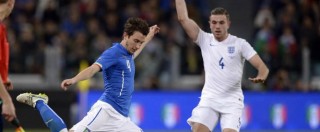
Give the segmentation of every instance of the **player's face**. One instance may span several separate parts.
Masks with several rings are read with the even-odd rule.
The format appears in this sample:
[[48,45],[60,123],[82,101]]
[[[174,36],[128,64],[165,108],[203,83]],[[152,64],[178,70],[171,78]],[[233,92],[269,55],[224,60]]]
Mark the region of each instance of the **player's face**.
[[226,38],[228,34],[228,30],[230,25],[230,21],[227,19],[226,15],[211,15],[210,18],[209,22],[210,26],[210,28],[214,36],[218,41],[222,41]]
[[126,48],[129,52],[133,54],[133,53],[139,49],[140,49],[141,46],[144,41],[144,40],[146,36],[139,32],[135,31],[132,36],[125,35],[126,44]]

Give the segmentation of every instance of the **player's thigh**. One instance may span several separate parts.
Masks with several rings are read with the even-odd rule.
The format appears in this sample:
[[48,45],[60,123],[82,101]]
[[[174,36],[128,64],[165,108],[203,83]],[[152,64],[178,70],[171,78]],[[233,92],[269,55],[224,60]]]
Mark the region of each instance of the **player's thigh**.
[[[221,121],[221,127],[223,131],[224,132],[238,132],[241,126],[241,118],[243,110],[243,108],[239,107],[236,107],[232,108],[232,111],[225,113],[221,113],[220,117]],[[233,130],[235,131],[232,131]]]
[[143,132],[143,130],[134,123],[128,118],[126,120],[122,122],[124,124],[120,125],[119,132]]
[[71,131],[77,132],[92,131],[98,129],[103,126],[108,124],[108,123],[112,124],[110,122],[106,122],[107,119],[110,119],[110,117],[108,113],[104,111],[102,107],[94,107],[96,108],[92,108],[82,120],[73,126],[70,130]]
[[216,125],[219,119],[219,113],[211,108],[210,107],[198,106],[194,108],[192,112],[192,116],[187,120],[188,124],[192,127],[193,131],[195,129],[202,129],[203,126],[195,124],[195,123],[199,123],[205,126],[211,131],[213,130],[213,129]]
[[192,132],[210,132],[210,129],[206,126],[200,123],[194,122],[193,121],[192,128]]
[[103,107],[93,107],[82,120],[78,123],[71,129],[75,132],[94,131],[110,131],[129,132],[141,132],[141,129],[132,122],[131,123],[130,119],[123,116],[111,107],[112,106],[105,108],[107,107],[101,106]]
[[227,128],[226,128],[221,131],[223,132],[236,132],[238,131],[233,129]]

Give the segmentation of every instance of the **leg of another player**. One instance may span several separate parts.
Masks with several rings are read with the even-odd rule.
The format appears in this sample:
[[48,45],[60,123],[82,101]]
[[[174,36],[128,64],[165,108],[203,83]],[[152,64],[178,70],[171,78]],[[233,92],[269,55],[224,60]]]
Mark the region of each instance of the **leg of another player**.
[[210,132],[210,129],[206,126],[200,123],[198,123],[194,122],[192,125],[192,132]]
[[37,100],[35,108],[40,111],[39,112],[44,122],[47,126],[49,129],[50,127],[51,132],[67,132],[67,128],[63,120],[43,101],[41,100]]

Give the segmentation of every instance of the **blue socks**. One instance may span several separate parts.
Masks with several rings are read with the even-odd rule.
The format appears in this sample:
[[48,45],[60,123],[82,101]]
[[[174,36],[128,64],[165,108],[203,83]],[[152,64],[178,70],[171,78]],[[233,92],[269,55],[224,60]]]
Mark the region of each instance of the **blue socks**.
[[39,111],[42,118],[44,122],[47,126],[49,129],[50,127],[51,132],[59,132],[64,129],[66,130],[67,129],[65,124],[63,120],[43,101],[42,100],[38,100],[36,103],[36,104],[35,108]]

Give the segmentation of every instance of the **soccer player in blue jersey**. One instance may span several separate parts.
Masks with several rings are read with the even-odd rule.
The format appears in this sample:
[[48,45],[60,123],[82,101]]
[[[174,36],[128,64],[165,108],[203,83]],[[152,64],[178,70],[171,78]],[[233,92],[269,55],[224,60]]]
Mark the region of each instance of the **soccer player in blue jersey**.
[[[139,132],[143,131],[128,118],[129,109],[131,101],[132,94],[134,90],[134,77],[135,71],[134,58],[136,58],[147,43],[153,38],[155,34],[159,32],[159,27],[155,25],[149,28],[147,23],[143,20],[139,18],[129,18],[124,26],[123,40],[119,43],[116,43],[110,48],[104,51],[100,57],[96,61],[96,62],[89,67],[85,69],[72,78],[64,80],[61,84],[61,87],[65,90],[67,90],[69,86],[83,80],[89,79],[95,74],[100,71],[103,75],[105,85],[104,86],[105,90],[98,101],[91,107],[91,109],[83,119],[72,127],[70,131],[73,132],[108,131],[131,132]],[[63,132],[67,130],[63,122],[50,108],[47,104],[48,97],[42,94],[38,95],[29,93],[19,94],[17,98],[18,101],[32,106],[39,110],[42,117],[51,131]]]

